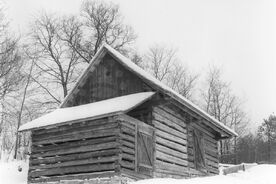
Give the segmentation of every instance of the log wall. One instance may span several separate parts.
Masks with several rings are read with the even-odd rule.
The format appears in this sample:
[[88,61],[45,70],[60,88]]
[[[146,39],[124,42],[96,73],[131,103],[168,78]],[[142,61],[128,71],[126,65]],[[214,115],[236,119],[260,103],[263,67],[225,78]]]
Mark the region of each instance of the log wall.
[[170,177],[179,178],[188,177],[188,165],[187,142],[187,135],[186,122],[181,119],[179,115],[178,117],[175,112],[165,106],[160,105],[153,108],[153,115],[152,113],[153,120],[153,124],[155,128],[155,144],[156,148],[155,155],[155,166],[154,177]]
[[[209,174],[218,174],[218,158],[217,143],[215,133],[207,126],[197,121],[193,122],[179,111],[164,105],[154,105],[149,116],[149,108],[145,111],[140,109],[136,112],[131,112],[135,115],[147,112],[145,117],[147,121],[152,120],[150,125],[128,115],[122,115],[76,123],[68,125],[64,125],[54,128],[35,130],[32,133],[32,142],[29,172],[28,179],[30,183],[80,179],[80,180],[89,179],[97,177],[106,177],[122,176],[136,180],[154,177],[162,177],[185,178],[193,176],[203,176]],[[152,167],[147,171],[142,172],[143,166],[139,167],[137,159],[138,148],[137,147],[137,133],[140,129],[152,137],[153,143],[153,160]],[[194,163],[193,132],[194,128],[202,133],[204,141],[204,156],[206,167],[202,170],[197,170]]]
[[132,121],[121,118],[119,122],[120,122],[121,129],[120,134],[120,140],[121,154],[122,152],[121,158],[122,158],[120,162],[121,166],[121,168],[125,171],[131,172],[135,172],[135,165],[136,151],[135,146],[136,148],[136,124]]
[[[153,120],[152,120],[156,130],[156,152],[155,177],[169,177],[180,178],[187,177],[202,176],[219,173],[218,166],[218,149],[216,137],[215,132],[206,125],[198,121],[195,121],[189,114],[182,111],[175,106],[169,105],[159,105],[153,108]],[[204,157],[206,165],[204,169],[199,170],[195,168],[194,151],[194,146],[192,130],[195,129],[202,133],[204,142],[203,148],[204,152]]]
[[193,141],[194,141],[192,132],[194,128],[195,129],[203,134],[203,144],[204,152],[206,167],[202,172],[204,172],[207,174],[218,174],[219,172],[218,163],[219,165],[218,152],[218,144],[215,135],[212,130],[202,123],[200,122],[194,122],[196,123],[191,122],[191,123],[188,127],[188,154],[189,168],[192,170],[196,170],[195,166],[194,161],[195,163],[194,156],[194,145]]
[[28,181],[31,183],[57,181],[62,180],[87,179],[99,176],[113,176],[115,172],[119,171],[120,148],[118,143],[120,130],[119,123],[112,118],[103,118],[103,119],[71,124],[49,129],[35,130],[32,133],[32,143],[30,160],[29,165]]
[[143,122],[127,115],[121,115],[117,117],[117,118],[120,125],[120,141],[119,139],[121,153],[120,157],[120,161],[121,173],[122,175],[135,180],[151,178],[152,176],[141,173],[138,168],[138,161],[137,157],[138,151],[137,149],[138,145],[137,138],[137,134],[139,127],[147,125]]

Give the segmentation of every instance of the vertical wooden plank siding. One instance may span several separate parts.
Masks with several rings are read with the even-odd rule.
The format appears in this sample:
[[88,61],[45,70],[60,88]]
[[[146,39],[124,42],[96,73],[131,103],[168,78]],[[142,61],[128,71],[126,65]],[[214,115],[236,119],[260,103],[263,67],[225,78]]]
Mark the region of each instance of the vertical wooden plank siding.
[[135,172],[139,171],[138,170],[138,159],[136,151],[137,151],[138,147],[138,144],[137,137],[138,139],[137,134],[136,132],[138,132],[138,126],[136,122],[135,127]]
[[94,70],[95,71],[91,72],[83,86],[79,87],[79,91],[70,103],[72,107],[73,106],[94,102],[102,100],[116,97],[140,92],[149,91],[150,89],[145,83],[132,73],[124,68],[121,64],[114,60],[110,55],[106,55],[103,59]]

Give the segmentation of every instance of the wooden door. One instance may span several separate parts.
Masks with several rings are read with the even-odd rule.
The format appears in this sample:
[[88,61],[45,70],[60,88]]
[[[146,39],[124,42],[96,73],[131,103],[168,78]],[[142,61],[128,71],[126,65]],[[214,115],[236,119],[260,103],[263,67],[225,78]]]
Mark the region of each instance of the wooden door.
[[147,175],[152,176],[154,163],[154,147],[153,134],[154,130],[153,127],[148,125],[144,123],[140,123],[142,124],[138,124],[137,131],[137,148],[136,152],[137,156],[137,169],[138,173],[144,174]]
[[202,133],[194,129],[193,132],[194,149],[194,153],[195,165],[196,169],[200,170],[204,170],[206,166],[205,157],[204,144],[203,140],[204,141]]

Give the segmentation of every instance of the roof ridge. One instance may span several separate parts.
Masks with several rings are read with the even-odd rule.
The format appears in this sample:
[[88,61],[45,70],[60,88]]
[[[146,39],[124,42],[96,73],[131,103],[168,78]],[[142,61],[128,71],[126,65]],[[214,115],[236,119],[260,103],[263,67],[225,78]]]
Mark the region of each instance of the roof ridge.
[[60,107],[61,107],[66,103],[70,96],[78,85],[79,85],[79,83],[84,77],[86,73],[97,60],[100,55],[103,54],[105,49],[114,56],[117,60],[119,62],[133,72],[134,72],[141,78],[161,89],[164,92],[173,98],[177,101],[186,106],[191,110],[199,114],[200,114],[206,119],[216,126],[223,129],[230,134],[234,136],[238,136],[238,134],[233,130],[219,121],[214,117],[209,114],[203,110],[198,106],[188,99],[183,96],[157,79],[140,67],[134,63],[128,58],[113,48],[109,45],[105,43],[100,48],[96,54],[91,61],[88,67],[87,68],[80,77],[75,85],[65,98]]

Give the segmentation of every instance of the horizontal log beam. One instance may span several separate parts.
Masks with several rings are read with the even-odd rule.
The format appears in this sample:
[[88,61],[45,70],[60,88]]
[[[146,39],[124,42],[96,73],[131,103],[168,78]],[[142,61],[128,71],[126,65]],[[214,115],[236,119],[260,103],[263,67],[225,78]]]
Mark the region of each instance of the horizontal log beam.
[[65,136],[64,135],[52,137],[44,140],[38,140],[33,142],[34,145],[39,145],[48,144],[59,143],[63,142],[79,140],[91,138],[107,137],[108,136],[118,135],[119,131],[119,129],[117,129],[114,127],[110,129],[94,130],[90,130],[83,132],[77,132],[70,135],[71,134],[69,134]]
[[64,162],[74,160],[78,160],[90,158],[102,156],[109,156],[119,154],[119,150],[120,151],[117,147],[116,149],[112,149],[96,151],[92,152],[76,153],[75,154],[58,156],[53,157],[49,157],[34,159],[30,159],[29,162],[30,166],[32,166],[42,164],[54,164],[60,162]]
[[98,164],[114,162],[119,160],[119,156],[117,155],[113,156],[97,158],[92,158],[80,160],[76,160],[70,161],[59,163],[44,165],[30,166],[30,170],[43,169],[48,169],[61,167],[70,166],[76,166],[83,165],[94,164],[98,163]]
[[43,178],[37,177],[39,178],[30,178],[30,183],[44,183],[57,181],[68,180],[88,180],[94,178],[103,178],[107,177],[109,178],[119,174],[114,171],[108,171],[106,172],[91,173],[77,174],[73,174],[61,176],[41,177]]
[[183,159],[181,159],[177,157],[175,157],[171,155],[164,153],[160,151],[156,151],[156,159],[161,160],[168,162],[173,163],[177,165],[180,165],[186,167],[188,166],[188,161]]
[[174,129],[175,128],[171,128],[171,127],[164,124],[163,123],[156,120],[151,121],[153,122],[153,124],[155,127],[156,128],[163,131],[168,132],[174,135],[179,137],[180,138],[187,139],[187,136],[186,131],[184,132],[179,131]]
[[174,171],[186,173],[188,172],[188,168],[184,166],[175,165],[175,164],[168,163],[158,160],[157,159],[155,163],[156,165],[156,169],[164,169],[170,171]]
[[154,145],[156,146],[156,151],[158,151],[163,152],[169,155],[182,159],[187,160],[188,158],[187,152],[185,155],[185,153],[174,150],[162,145],[158,144]]
[[109,149],[115,148],[119,147],[119,143],[117,142],[111,142],[107,143],[103,143],[92,145],[81,146],[76,148],[76,147],[69,148],[60,150],[51,151],[43,153],[36,154],[32,154],[31,157],[31,158],[42,157],[52,156],[68,154],[79,153],[95,151]]
[[48,129],[44,129],[36,130],[33,131],[32,134],[34,137],[44,137],[48,135],[56,135],[56,133],[69,132],[76,130],[74,129],[78,129],[85,128],[91,126],[99,126],[102,124],[110,123],[111,122],[108,118],[104,118],[102,119],[87,121],[85,121],[77,123],[69,124],[56,127]]
[[116,168],[116,164],[114,163],[110,164],[99,164],[80,166],[76,166],[59,168],[55,168],[43,170],[38,170],[30,171],[29,174],[30,177],[35,177],[60,175],[71,174],[93,172],[108,171],[115,170]]
[[38,146],[32,145],[31,152],[32,150],[32,154],[43,152],[52,151],[69,148],[72,147],[76,147],[80,146],[91,145],[108,142],[113,142],[116,140],[116,136],[112,135],[114,136],[106,137],[95,138],[93,139],[82,140],[71,142],[67,142],[60,144],[53,144],[42,146]]
[[156,142],[164,146],[166,146],[172,149],[176,150],[180,152],[187,153],[187,146],[184,146],[169,140],[163,138],[158,136],[156,136]]
[[[37,138],[37,140],[34,136],[32,139],[33,143],[37,145],[41,144],[45,144],[54,142],[58,142],[76,140],[85,138],[89,138],[90,136],[88,135],[93,134],[91,135],[101,132],[103,133],[112,132],[118,128],[118,123],[111,123],[105,126],[101,126],[96,128],[90,129],[87,128],[83,130],[76,130],[72,132],[68,132],[64,134],[56,134],[53,136],[51,136],[43,138]],[[91,137],[95,137],[96,136],[91,136]]]
[[180,138],[172,134],[156,129],[155,132],[155,133],[157,137],[161,137],[165,139],[167,139],[176,143],[180,144],[181,145],[185,145],[186,147],[187,143],[187,140],[184,138]]
[[165,110],[158,107],[154,107],[153,110],[153,117],[157,119],[163,120],[165,122],[170,122],[174,124],[170,126],[174,126],[177,130],[184,131],[185,131],[187,125],[186,124],[183,120],[177,118],[171,114],[166,112]]

